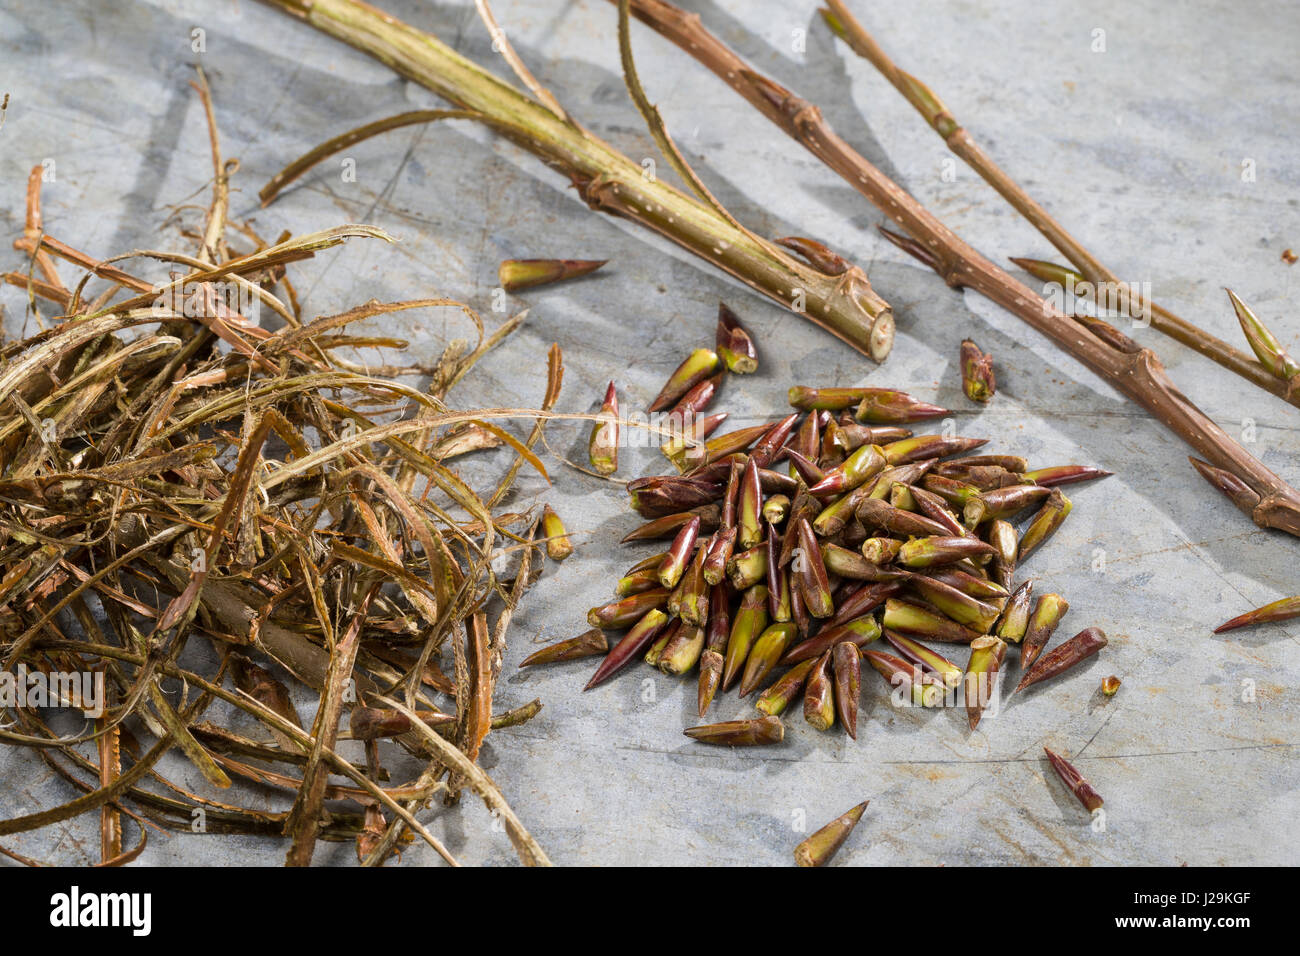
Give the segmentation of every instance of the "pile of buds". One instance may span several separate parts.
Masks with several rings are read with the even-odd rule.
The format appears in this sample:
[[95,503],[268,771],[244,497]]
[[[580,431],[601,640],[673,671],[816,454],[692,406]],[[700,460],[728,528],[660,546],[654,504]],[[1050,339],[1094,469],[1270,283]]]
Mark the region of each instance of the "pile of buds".
[[[724,416],[699,417],[721,384],[721,366],[735,367],[712,350],[698,349],[675,372],[650,410],[670,409],[686,423],[662,448],[680,473],[641,478],[627,484],[633,509],[649,521],[625,537],[624,542],[667,541],[667,548],[632,565],[615,585],[615,600],[588,612],[593,630],[536,652],[525,665],[605,654],[586,687],[595,687],[640,658],[668,675],[698,672],[698,713],[704,717],[719,689],[753,697],[758,717],[689,728],[685,734],[703,742],[731,745],[769,744],[783,740],[782,714],[801,695],[805,721],[822,731],[838,725],[856,739],[863,661],[896,689],[895,701],[928,708],[952,701],[960,688],[972,730],[995,692],[1010,644],[1019,647],[1021,677],[1016,691],[1054,677],[1106,646],[1102,630],[1091,626],[1043,655],[1069,604],[1057,593],[1033,597],[1033,581],[1015,584],[1016,569],[1062,525],[1072,506],[1060,487],[1110,474],[1080,464],[1033,469],[1023,457],[1006,454],[970,454],[987,440],[945,434],[914,434],[906,426],[951,414],[895,389],[791,387],[792,415],[713,437]],[[592,430],[593,461],[607,474],[616,433],[606,421]],[[725,310],[718,329],[719,343],[748,342],[746,372],[756,367],[752,344],[733,316]],[[947,657],[957,644],[969,648],[964,668]],[[605,631],[625,632],[611,649]],[[612,385],[604,407],[616,409]]]

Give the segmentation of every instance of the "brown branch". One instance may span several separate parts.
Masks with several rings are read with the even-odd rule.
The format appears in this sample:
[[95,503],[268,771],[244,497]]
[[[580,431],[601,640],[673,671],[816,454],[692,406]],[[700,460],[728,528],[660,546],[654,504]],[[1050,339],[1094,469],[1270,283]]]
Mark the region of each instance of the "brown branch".
[[992,264],[835,133],[817,107],[754,70],[702,26],[699,15],[689,14],[661,0],[633,0],[633,14],[712,70],[746,100],[879,207],[892,220],[933,256],[936,270],[952,282],[972,288],[1006,308],[1051,339],[1144,408],[1216,466],[1238,476],[1260,499],[1251,516],[1259,526],[1277,528],[1300,537],[1300,494],[1242,448],[1173,386],[1156,356],[1148,348],[1126,354],[1089,333],[1005,271]]
[[713,210],[660,180],[647,178],[639,164],[572,121],[564,121],[513,86],[457,53],[437,38],[356,0],[263,0],[267,4],[298,17],[314,27],[370,55],[461,108],[478,111],[489,125],[566,175],[590,208],[639,223],[714,265],[787,308],[807,318],[879,362],[887,355],[893,339],[893,316],[888,304],[874,292],[864,272],[855,266],[842,276],[828,276],[797,260],[769,242],[758,241]]
[[1250,356],[1155,303],[1147,301],[1109,270],[985,153],[932,90],[915,77],[899,68],[840,0],[825,0],[829,9],[821,11],[828,25],[853,51],[869,61],[911,103],[954,154],[969,165],[1078,269],[1082,281],[1089,283],[1099,297],[1103,289],[1112,290],[1118,310],[1132,317],[1149,316],[1151,327],[1189,347],[1254,384],[1300,407],[1300,395],[1291,394],[1287,382],[1273,375]]

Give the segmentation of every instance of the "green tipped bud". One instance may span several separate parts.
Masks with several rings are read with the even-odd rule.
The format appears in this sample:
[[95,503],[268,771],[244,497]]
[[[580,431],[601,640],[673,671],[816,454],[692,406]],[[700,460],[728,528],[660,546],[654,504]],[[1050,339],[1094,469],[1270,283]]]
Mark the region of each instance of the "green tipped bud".
[[[864,801],[817,831],[799,844],[794,851],[795,862],[801,867],[819,867],[828,863],[848,838],[868,806],[868,802]],[[824,15],[830,16],[829,11],[822,10]]]
[[695,349],[671,375],[659,394],[649,408],[650,412],[662,411],[671,407],[690,391],[695,386],[712,376],[720,363],[717,354],[707,349]]
[[705,631],[703,627],[684,623],[662,650],[656,663],[658,667],[664,674],[679,675],[689,672],[699,660],[705,645]]
[[1112,472],[1085,465],[1063,465],[1022,472],[1020,476],[1023,482],[1036,484],[1046,487],[1051,487],[1102,478],[1110,476]]
[[1024,637],[1028,628],[1033,590],[1033,580],[1025,580],[1012,594],[1001,614],[997,627],[997,634],[1001,639],[1010,643],[1019,644]]
[[591,465],[600,475],[611,475],[617,472],[619,440],[618,403],[615,383],[611,380],[608,385],[600,413],[600,420],[594,424],[590,435],[588,452]]
[[757,351],[752,338],[743,327],[734,312],[724,304],[720,302],[716,335],[716,352],[729,370],[738,374],[754,373],[758,369]]
[[594,628],[619,629],[629,628],[643,617],[649,610],[665,608],[670,594],[668,589],[659,587],[589,610],[588,621]]
[[934,674],[947,689],[954,689],[962,683],[963,670],[957,665],[938,653],[904,635],[886,631],[883,636],[906,660],[921,667],[924,671]]
[[882,622],[884,628],[923,639],[949,643],[969,643],[981,636],[980,632],[956,623],[938,612],[922,606],[890,597],[886,602]]
[[978,726],[983,712],[997,691],[997,677],[1007,649],[1006,643],[996,637],[986,636],[973,641],[965,679],[965,699],[969,726],[972,731]]
[[697,514],[691,518],[680,530],[674,539],[658,570],[658,575],[662,586],[666,588],[674,588],[681,579],[694,551],[701,522]]
[[499,282],[508,293],[586,275],[602,267],[609,260],[535,259],[509,259],[501,262],[498,272]]
[[791,622],[777,622],[766,628],[755,643],[748,657],[739,690],[741,698],[747,696],[756,689],[778,663],[797,633],[797,626]]
[[1020,539],[1019,556],[1021,563],[1061,526],[1072,508],[1072,503],[1058,488],[1054,488],[1041,508],[1030,521]]
[[880,446],[866,445],[853,452],[841,465],[828,471],[821,482],[809,489],[809,493],[822,499],[842,494],[860,486],[881,472],[886,464],[884,455]]
[[805,684],[804,707],[804,720],[817,729],[823,731],[829,730],[834,724],[835,720],[833,679],[830,673],[831,650],[819,657],[810,671]]
[[920,575],[913,575],[908,580],[911,587],[924,599],[953,620],[983,633],[987,633],[1000,616],[999,608],[976,599],[941,581]]
[[1021,649],[1020,664],[1022,670],[1029,670],[1038,658],[1069,608],[1068,602],[1059,594],[1049,593],[1039,597],[1029,621]]
[[953,564],[967,558],[978,560],[993,554],[993,548],[988,544],[975,538],[960,537],[933,536],[913,539],[901,547],[897,559],[899,563],[912,568],[926,568],[941,565]]
[[1215,628],[1214,633],[1222,633],[1242,627],[1265,623],[1284,621],[1300,616],[1300,596],[1281,599],[1233,618]]
[[871,424],[900,425],[949,415],[951,411],[940,406],[919,401],[907,393],[890,389],[863,389],[864,394],[854,413],[858,422]]
[[903,687],[914,706],[933,707],[940,703],[944,697],[945,689],[938,679],[924,673],[920,667],[893,655],[873,650],[863,651],[863,658],[894,688]]
[[965,452],[986,444],[988,440],[955,436],[951,437],[942,435],[920,435],[890,443],[883,447],[883,453],[888,463],[895,466],[924,460],[940,458]]
[[738,544],[742,549],[751,549],[763,540],[762,507],[762,494],[758,466],[752,456],[746,464],[744,473],[741,481],[737,506],[737,519],[739,531]]
[[725,656],[722,686],[724,690],[728,690],[740,676],[754,643],[767,626],[768,622],[767,602],[769,593],[766,586],[758,584],[746,590],[733,619]]
[[1102,678],[1101,687],[1102,694],[1108,698],[1115,696],[1121,685],[1121,681],[1118,676],[1113,675]]
[[960,360],[963,389],[967,397],[973,401],[985,403],[991,400],[996,390],[996,383],[993,365],[993,355],[984,352],[969,338],[960,343]]
[[1239,299],[1231,290],[1226,290],[1229,296],[1246,338],[1262,365],[1272,374],[1283,381],[1290,382],[1300,374],[1300,367],[1282,347],[1278,340],[1246,304]]
[[776,716],[782,714],[804,688],[808,674],[817,662],[817,658],[809,658],[795,666],[764,691],[755,702],[755,708],[765,714]]

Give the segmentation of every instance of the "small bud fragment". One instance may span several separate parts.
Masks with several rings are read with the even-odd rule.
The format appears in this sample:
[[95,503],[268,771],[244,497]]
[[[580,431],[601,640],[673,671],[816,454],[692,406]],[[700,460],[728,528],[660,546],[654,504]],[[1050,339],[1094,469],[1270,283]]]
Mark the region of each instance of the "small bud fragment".
[[546,550],[549,557],[555,561],[562,561],[573,553],[573,547],[569,540],[562,521],[559,516],[548,503],[544,509],[542,520],[542,533],[546,540]]
[[801,867],[819,867],[828,863],[848,838],[864,813],[869,801],[864,801],[817,831],[799,844],[794,851],[795,862]]
[[829,730],[833,725],[835,720],[833,680],[829,671],[830,665],[831,651],[827,650],[816,662],[810,671],[805,685],[804,708],[804,720],[816,729],[823,731]]
[[774,494],[765,500],[762,507],[762,517],[771,525],[781,524],[788,515],[791,504],[790,498],[782,494]]
[[1119,677],[1112,675],[1102,679],[1101,686],[1102,693],[1107,697],[1113,697],[1117,692],[1121,685],[1121,681]]
[[803,688],[808,675],[817,662],[817,658],[810,658],[799,663],[766,689],[755,701],[755,708],[765,714],[776,716],[782,714]]
[[1300,616],[1300,596],[1281,599],[1233,618],[1214,629],[1214,633],[1221,633],[1251,625],[1284,621]]
[[1068,602],[1059,594],[1049,593],[1039,597],[1029,621],[1021,649],[1020,662],[1021,669],[1027,671],[1036,661],[1069,608]]
[[539,259],[508,259],[500,263],[498,273],[499,282],[508,293],[586,275],[602,267],[609,260]]
[[783,740],[784,726],[780,719],[774,716],[765,716],[757,719],[729,721],[689,728],[684,731],[685,735],[703,743],[732,746],[752,746],[779,743]]
[[991,400],[996,390],[996,386],[992,355],[981,351],[977,344],[970,339],[965,339],[960,345],[960,359],[963,388],[967,397],[973,401],[985,403]]
[[593,468],[601,475],[611,475],[617,471],[619,438],[618,405],[615,382],[611,381],[608,386],[600,413],[601,420],[594,424],[589,440],[589,460]]
[[965,679],[965,700],[970,730],[975,730],[981,719],[984,710],[997,691],[997,677],[1007,649],[1006,643],[996,637],[986,636],[973,641]]
[[734,312],[720,301],[716,337],[716,353],[730,371],[739,374],[754,373],[758,367],[757,352],[752,338],[743,327]]
[[1034,666],[1025,673],[1015,691],[1017,693],[1035,684],[1055,677],[1094,654],[1107,645],[1108,641],[1103,631],[1096,627],[1088,627],[1039,659]]
[[559,641],[537,651],[525,659],[520,665],[522,667],[573,660],[606,653],[609,646],[605,635],[599,628],[594,628],[576,637]]
[[1090,814],[1102,807],[1104,802],[1102,797],[1084,777],[1063,757],[1044,747],[1044,751],[1052,767],[1062,781]]
[[707,349],[695,349],[671,375],[659,394],[649,408],[650,412],[662,411],[671,407],[696,385],[712,376],[720,363],[717,354]]
[[839,720],[852,739],[856,740],[861,681],[860,670],[861,655],[858,646],[849,642],[841,642],[832,649],[832,662],[834,674],[836,712]]

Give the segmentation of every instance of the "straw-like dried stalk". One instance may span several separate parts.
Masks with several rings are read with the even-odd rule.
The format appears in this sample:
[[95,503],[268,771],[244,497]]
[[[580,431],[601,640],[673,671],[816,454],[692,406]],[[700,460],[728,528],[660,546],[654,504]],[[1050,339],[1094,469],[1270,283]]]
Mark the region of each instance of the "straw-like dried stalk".
[[[546,474],[531,447],[488,419],[545,419],[548,410],[454,410],[445,401],[448,390],[523,318],[517,317],[489,336],[472,308],[443,299],[368,304],[330,316],[301,315],[284,266],[353,237],[388,239],[372,226],[347,226],[266,245],[248,225],[227,222],[228,177],[236,165],[222,160],[206,80],[197,85],[209,122],[216,180],[196,253],[143,253],[181,271],[159,282],[143,277],[120,256],[102,262],[43,231],[38,174],[29,183],[26,229],[19,241],[41,278],[16,270],[5,277],[58,310],[46,332],[0,346],[0,675],[24,700],[5,701],[0,742],[30,748],[80,795],[57,806],[0,821],[0,835],[18,834],[91,813],[99,820],[102,865],[121,865],[139,856],[151,827],[262,835],[289,839],[288,863],[306,865],[319,841],[354,841],[365,864],[382,864],[410,830],[453,865],[456,859],[415,817],[437,795],[454,796],[462,780],[505,820],[523,863],[546,864],[548,858],[474,760],[488,732],[527,720],[539,707],[493,717],[493,691],[511,615],[532,580],[534,517],[496,511],[523,462]],[[479,344],[449,346],[423,390],[365,370],[337,353],[406,346],[400,339],[353,332],[353,326],[385,313],[443,306],[458,308],[477,326]],[[414,720],[394,743],[425,765],[416,780],[391,784],[379,742],[370,738],[360,767],[339,756],[347,712],[358,707],[392,707]],[[505,445],[515,461],[491,492],[480,494],[451,468],[455,456]],[[158,759],[174,748],[203,775],[202,792],[192,792],[158,769]],[[547,360],[547,409],[559,395],[561,361],[556,347]],[[44,706],[95,719],[70,736]],[[513,551],[521,558],[513,583],[497,579],[492,563]],[[315,724],[304,730],[293,700],[315,693]],[[60,280],[55,259],[71,261],[83,274],[70,290]],[[238,733],[227,718],[238,710],[255,719],[259,731]],[[289,797],[282,810],[265,810],[267,790]],[[255,322],[254,309],[281,319],[275,331]],[[133,847],[123,850],[127,823],[138,833]],[[239,232],[255,247],[240,254]]]

